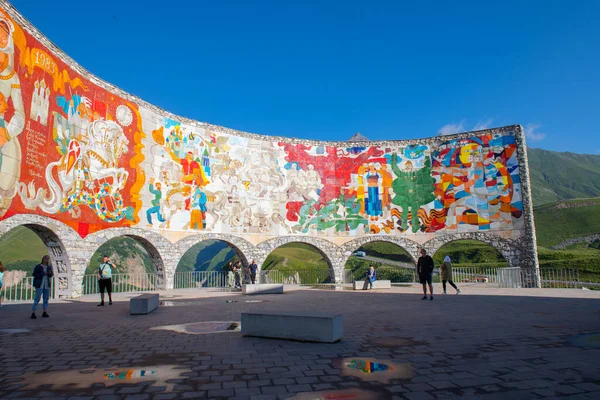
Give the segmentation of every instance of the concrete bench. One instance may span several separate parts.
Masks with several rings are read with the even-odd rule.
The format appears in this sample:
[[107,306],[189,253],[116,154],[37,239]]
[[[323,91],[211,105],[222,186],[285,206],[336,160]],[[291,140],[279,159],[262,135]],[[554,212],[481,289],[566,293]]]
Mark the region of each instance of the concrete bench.
[[272,294],[284,294],[284,284],[248,284],[243,286],[242,290],[242,294],[247,295]]
[[[390,280],[376,280],[373,284],[373,289],[391,289],[392,285]],[[365,280],[361,280],[363,281],[356,281],[355,280],[353,289],[356,290],[360,290],[364,288],[365,286]]]
[[340,314],[314,313],[288,313],[266,312],[250,312],[241,314],[241,331],[243,336],[250,336],[316,342],[332,343],[341,339],[343,335],[343,316]]
[[131,299],[130,300],[130,315],[139,315],[148,314],[158,308],[159,304],[159,294],[144,294]]

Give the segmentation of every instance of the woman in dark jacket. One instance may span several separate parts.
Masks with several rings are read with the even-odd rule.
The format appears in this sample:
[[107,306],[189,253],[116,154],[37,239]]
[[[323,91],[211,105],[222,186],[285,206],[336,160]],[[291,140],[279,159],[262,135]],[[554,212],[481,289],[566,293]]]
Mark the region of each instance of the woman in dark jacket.
[[33,271],[33,285],[35,289],[35,295],[31,318],[32,320],[37,318],[35,313],[41,298],[43,297],[43,312],[42,317],[47,318],[50,316],[47,314],[48,302],[52,285],[53,271],[50,263],[50,259],[48,255],[44,255],[40,264],[36,265]]

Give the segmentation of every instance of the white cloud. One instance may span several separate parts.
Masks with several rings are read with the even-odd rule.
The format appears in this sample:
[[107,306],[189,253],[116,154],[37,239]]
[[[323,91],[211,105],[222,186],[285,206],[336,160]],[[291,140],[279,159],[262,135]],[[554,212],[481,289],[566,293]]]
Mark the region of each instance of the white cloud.
[[479,121],[473,128],[472,130],[475,131],[483,130],[488,129],[492,127],[493,121],[492,119],[490,119],[483,121]]
[[539,133],[539,128],[542,126],[538,124],[527,124],[524,128],[524,132],[527,139],[533,141],[539,141],[545,138],[547,134],[540,132]]
[[465,132],[464,122],[466,122],[463,120],[458,123],[450,123],[443,126],[439,129],[438,134],[439,136],[448,135]]

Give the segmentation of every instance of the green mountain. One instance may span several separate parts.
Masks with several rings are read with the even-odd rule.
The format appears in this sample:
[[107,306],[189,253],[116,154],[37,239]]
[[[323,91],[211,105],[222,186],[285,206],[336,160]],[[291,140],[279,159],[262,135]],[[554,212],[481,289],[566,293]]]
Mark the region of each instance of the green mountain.
[[528,154],[534,206],[551,203],[558,201],[579,198],[600,197],[600,155],[578,154],[567,152],[557,152],[540,149],[529,148]]

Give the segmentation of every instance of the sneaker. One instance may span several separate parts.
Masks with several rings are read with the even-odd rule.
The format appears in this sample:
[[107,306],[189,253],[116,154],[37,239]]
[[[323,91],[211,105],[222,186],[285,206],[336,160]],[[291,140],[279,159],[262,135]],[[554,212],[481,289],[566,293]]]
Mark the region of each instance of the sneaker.
[[112,305],[113,304],[112,301],[108,301],[110,302],[107,304]]
[[36,319],[37,317],[35,313],[32,313],[31,315],[31,319]]
[[430,298],[430,301],[433,301],[434,297],[432,295]]
[[458,288],[457,291],[456,295],[457,293],[457,295],[461,293],[461,292]]
[[45,318],[49,318],[49,314],[48,316],[47,312],[43,312],[42,317]]
[[97,305],[98,306],[104,306],[104,303],[103,302]]
[[427,300],[427,296],[423,296],[421,300]]

